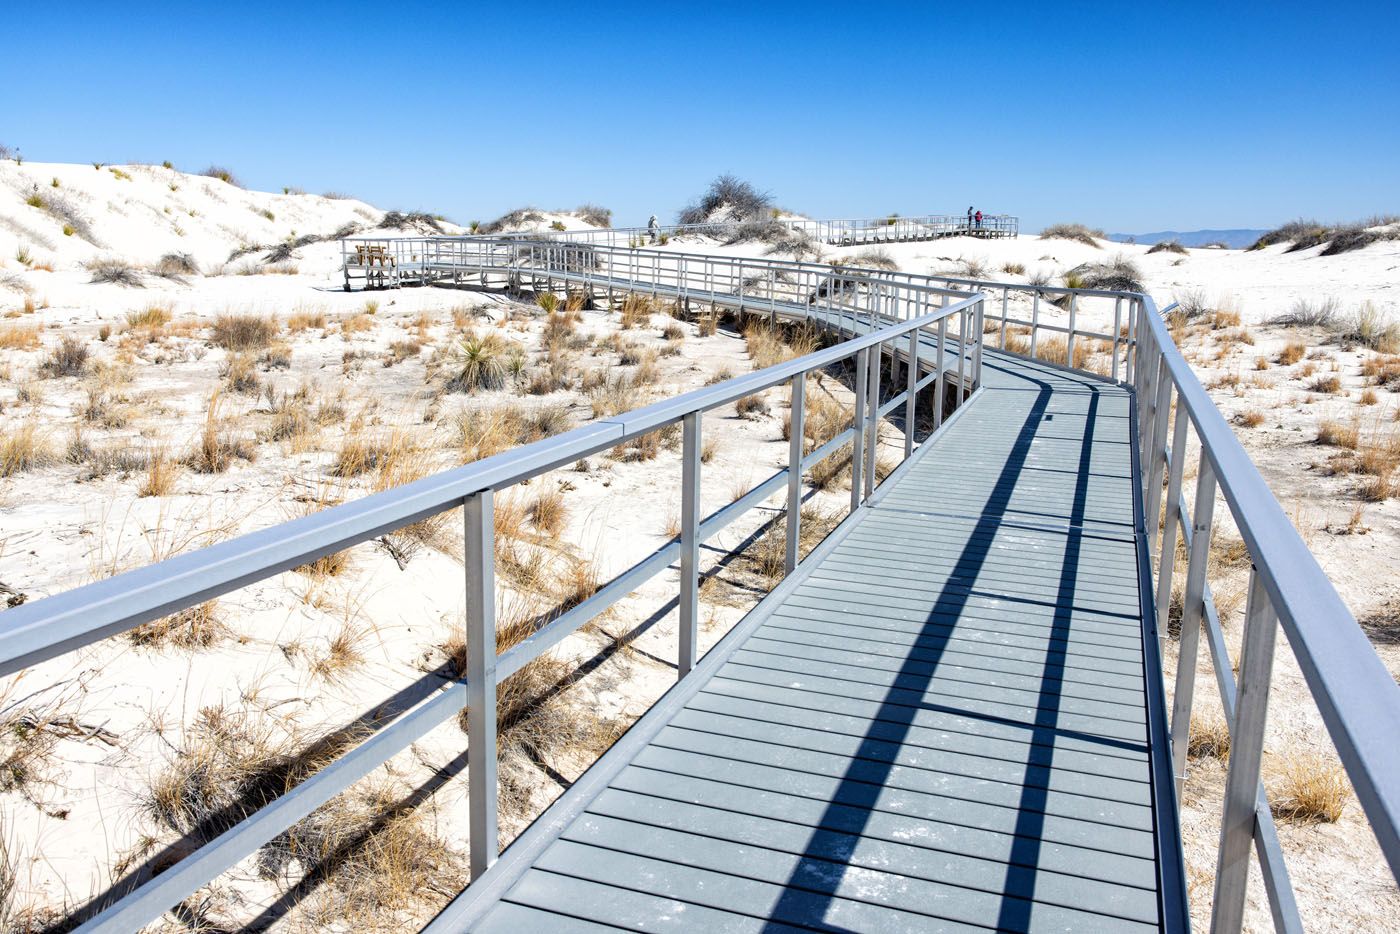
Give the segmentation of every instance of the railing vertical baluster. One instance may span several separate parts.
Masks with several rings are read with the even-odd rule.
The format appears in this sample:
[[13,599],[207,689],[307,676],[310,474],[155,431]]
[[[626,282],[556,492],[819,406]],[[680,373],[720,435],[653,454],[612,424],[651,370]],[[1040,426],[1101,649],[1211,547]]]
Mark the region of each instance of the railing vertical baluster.
[[920,327],[911,331],[907,360],[908,365],[904,424],[905,438],[905,458],[911,457],[913,451],[917,398],[916,389],[919,377],[918,371]]
[[934,429],[936,430],[941,426],[943,418],[945,387],[945,351],[947,331],[947,319],[943,318],[938,321],[937,336],[937,346],[935,359],[934,400]]
[[806,372],[795,375],[792,380],[789,431],[788,487],[786,519],[786,532],[785,573],[791,574],[799,561],[800,523],[803,472],[802,463],[805,441],[805,384]]
[[1118,383],[1121,325],[1122,297],[1115,298],[1113,332],[1113,348],[1111,372],[1111,376],[1114,382]]
[[1177,670],[1171,723],[1173,764],[1179,802],[1185,776],[1190,723],[1201,625],[1204,614],[1204,593],[1215,502],[1216,482],[1213,467],[1203,451],[1200,461],[1193,517],[1193,531],[1182,612]]
[[467,689],[470,876],[476,879],[496,861],[498,853],[497,811],[497,741],[494,552],[494,494],[492,490],[484,490],[467,498],[464,503],[466,598],[466,671]]
[[679,604],[679,629],[678,678],[682,678],[694,668],[697,659],[699,546],[698,529],[700,502],[701,412],[691,412],[683,416],[681,542]]
[[1030,355],[1033,360],[1037,357],[1038,335],[1038,325],[1040,294],[1038,290],[1033,297],[1033,303],[1031,329],[1030,344]]
[[1212,934],[1237,934],[1242,928],[1250,858],[1256,829],[1256,810],[1267,710],[1278,623],[1259,573],[1251,570],[1238,680],[1237,702],[1224,799],[1211,924]]
[[1000,332],[1000,349],[1006,350],[1007,331],[1009,314],[1009,290],[1005,287],[1002,288],[1002,312]]
[[1128,309],[1128,344],[1125,355],[1126,379],[1130,384],[1135,384],[1135,380],[1137,365],[1136,353],[1139,346],[1137,338],[1137,322],[1143,307],[1139,301],[1129,300]]
[[974,337],[973,358],[971,362],[972,371],[971,375],[972,385],[974,390],[981,387],[983,346],[985,339],[985,300],[979,300],[974,307],[972,313],[972,321]]
[[958,338],[959,344],[958,348],[956,404],[960,407],[966,399],[966,388],[964,372],[965,359],[967,354],[968,311],[964,310],[958,314]]
[[861,473],[864,456],[863,448],[865,431],[865,396],[869,365],[869,347],[858,351],[854,393],[854,408],[851,471],[851,496],[850,509],[853,514],[860,505],[862,488]]
[[879,431],[879,405],[883,351],[883,344],[877,344],[870,349],[871,359],[867,376],[867,416],[869,437],[865,451],[864,494],[867,499],[873,492],[875,480],[875,470]]
[[1185,405],[1178,403],[1175,418],[1168,483],[1166,511],[1158,563],[1158,585],[1156,599],[1156,614],[1161,633],[1165,636],[1174,566],[1178,527],[1182,520],[1180,494],[1183,476],[1189,418]]

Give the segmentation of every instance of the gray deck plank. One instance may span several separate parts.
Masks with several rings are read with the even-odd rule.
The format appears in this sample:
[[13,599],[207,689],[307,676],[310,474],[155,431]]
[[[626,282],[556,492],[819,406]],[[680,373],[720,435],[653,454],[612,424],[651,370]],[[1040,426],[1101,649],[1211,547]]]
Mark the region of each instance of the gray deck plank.
[[827,553],[684,701],[516,877],[499,902],[482,908],[475,930],[797,931],[1145,931],[1159,928],[1158,854],[1148,730],[1129,393],[1038,362],[987,352],[983,393]]

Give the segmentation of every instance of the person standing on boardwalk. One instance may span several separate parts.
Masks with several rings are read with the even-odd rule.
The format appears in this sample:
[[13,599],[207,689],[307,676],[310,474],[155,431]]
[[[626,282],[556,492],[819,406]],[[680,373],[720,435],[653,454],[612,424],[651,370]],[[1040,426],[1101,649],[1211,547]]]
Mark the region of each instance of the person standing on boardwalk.
[[982,227],[983,217],[982,211],[978,210],[975,215],[975,220],[976,226],[979,230]]
[[651,215],[647,226],[652,243],[658,243],[659,223],[656,215]]
[[967,229],[971,230],[973,222],[974,209],[971,205],[967,210]]

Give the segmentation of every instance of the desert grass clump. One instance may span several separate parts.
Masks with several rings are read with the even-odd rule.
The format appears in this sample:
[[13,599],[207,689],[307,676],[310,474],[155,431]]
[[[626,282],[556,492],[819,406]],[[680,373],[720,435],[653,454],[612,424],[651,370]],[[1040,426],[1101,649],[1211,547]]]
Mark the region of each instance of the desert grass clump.
[[345,438],[330,469],[331,475],[342,478],[356,477],[377,469],[388,462],[394,450],[406,442],[401,436],[396,435],[370,438],[356,432]]
[[243,186],[231,170],[225,167],[215,165],[211,165],[200,173],[203,176],[221,181],[236,187],[242,188]]
[[159,277],[172,280],[181,280],[185,277],[199,274],[199,266],[194,257],[187,253],[172,252],[163,255],[151,269],[154,274]]
[[233,353],[243,353],[262,350],[272,343],[278,332],[278,323],[274,317],[254,314],[222,314],[217,317],[211,330],[211,342]]
[[287,327],[289,331],[296,333],[310,329],[326,329],[328,322],[324,310],[299,307],[287,318]]
[[1007,262],[1002,265],[1001,270],[1004,273],[1010,275],[1025,275],[1026,268],[1023,263],[1015,262]]
[[743,397],[736,401],[735,408],[739,417],[751,420],[755,420],[770,413],[770,407],[760,392],[749,396]]
[[229,633],[217,610],[217,602],[212,600],[155,621],[140,625],[127,633],[128,640],[134,645],[149,648],[158,648],[169,646],[186,649],[207,648],[216,644]]
[[1148,255],[1161,252],[1167,252],[1184,255],[1188,254],[1188,250],[1178,241],[1173,239],[1161,241],[1155,244],[1147,250]]
[[1372,302],[1368,301],[1362,304],[1353,317],[1349,320],[1345,329],[1340,336],[1343,341],[1354,342],[1384,354],[1393,354],[1400,350],[1400,326]]
[[211,395],[203,429],[196,443],[184,459],[184,463],[196,472],[209,474],[225,472],[238,458],[252,463],[256,458],[256,449],[251,441],[236,436],[226,428],[220,411],[221,397],[217,391]]
[[65,336],[57,347],[53,348],[49,355],[41,365],[40,370],[46,376],[55,378],[62,377],[76,377],[84,375],[89,368],[90,352],[86,344],[72,336]]
[[[1070,287],[1119,291],[1140,292],[1144,290],[1141,280],[1142,273],[1137,265],[1125,255],[1120,253],[1103,262],[1081,264],[1066,274],[1066,284]],[[1078,285],[1070,285],[1069,276],[1074,276],[1078,280]]]
[[638,407],[643,400],[644,396],[642,389],[629,374],[615,374],[606,377],[605,381],[589,393],[589,399],[594,419],[614,416]]
[[1339,447],[1350,450],[1357,450],[1360,440],[1360,428],[1356,422],[1346,423],[1330,418],[1325,418],[1319,421],[1316,440],[1318,444]]
[[90,282],[96,284],[112,284],[127,287],[144,287],[139,271],[127,261],[114,257],[108,257],[91,261],[85,265],[90,275]]
[[11,427],[0,433],[0,477],[6,477],[51,465],[57,462],[57,457],[33,423],[25,422],[16,427]]
[[1288,311],[1272,318],[1268,322],[1273,325],[1330,328],[1334,326],[1340,311],[1340,303],[1335,297],[1329,296],[1318,300],[1298,299]]
[[1368,387],[1361,392],[1357,400],[1359,405],[1365,406],[1369,406],[1377,404],[1379,400],[1378,395],[1374,389]]
[[161,330],[170,322],[172,315],[170,309],[163,305],[152,303],[139,310],[128,312],[126,316],[128,328],[139,331],[154,332]]
[[1102,229],[1090,228],[1082,224],[1061,223],[1052,225],[1043,229],[1039,235],[1039,239],[1063,239],[1078,242],[1092,247],[1099,248],[1098,240],[1108,240],[1107,234]]
[[225,381],[225,389],[231,393],[246,395],[258,395],[262,389],[262,384],[251,356],[244,354],[235,354],[224,363],[221,374]]
[[1333,394],[1338,393],[1341,389],[1341,383],[1338,377],[1334,375],[1327,375],[1319,377],[1306,387],[1313,392],[1327,394]]
[[562,493],[556,486],[543,491],[530,502],[527,512],[531,521],[537,529],[546,534],[555,535],[562,531],[567,521],[567,510]]
[[1193,758],[1212,758],[1223,761],[1228,759],[1231,742],[1229,728],[1223,718],[1193,716],[1191,720],[1188,741],[1188,757]]
[[1047,362],[1071,367],[1075,369],[1086,369],[1090,355],[1090,349],[1087,341],[1081,339],[1075,342],[1073,360],[1069,359],[1068,339],[1062,337],[1049,339],[1039,342],[1037,349],[1038,357]]
[[649,326],[652,310],[650,298],[630,292],[623,300],[621,312],[621,327],[625,329],[642,328]]
[[1314,754],[1292,754],[1281,771],[1275,787],[1270,790],[1271,809],[1275,817],[1294,823],[1334,823],[1340,819],[1350,794],[1348,783],[1342,767],[1332,759]]
[[146,471],[138,490],[138,497],[155,497],[166,496],[173,492],[175,481],[178,475],[178,462],[162,447],[157,447],[149,452],[146,458]]
[[37,349],[40,345],[40,331],[39,326],[19,325],[0,326],[0,350],[28,350]]
[[1251,409],[1240,413],[1236,418],[1237,422],[1245,427],[1256,428],[1260,426],[1265,420],[1264,414],[1258,410]]
[[1300,342],[1290,342],[1279,352],[1278,363],[1281,365],[1288,366],[1296,363],[1303,359],[1306,353],[1306,346]]
[[686,335],[684,327],[678,322],[674,321],[669,321],[661,331],[661,336],[669,343],[679,343],[683,341]]

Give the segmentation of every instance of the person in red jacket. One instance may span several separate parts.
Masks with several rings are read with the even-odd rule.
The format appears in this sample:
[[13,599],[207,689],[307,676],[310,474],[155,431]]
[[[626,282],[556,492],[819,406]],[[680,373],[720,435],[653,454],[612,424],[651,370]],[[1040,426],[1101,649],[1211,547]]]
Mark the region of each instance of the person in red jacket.
[[982,212],[978,210],[975,215],[975,219],[976,227],[980,229],[982,226],[983,216]]

